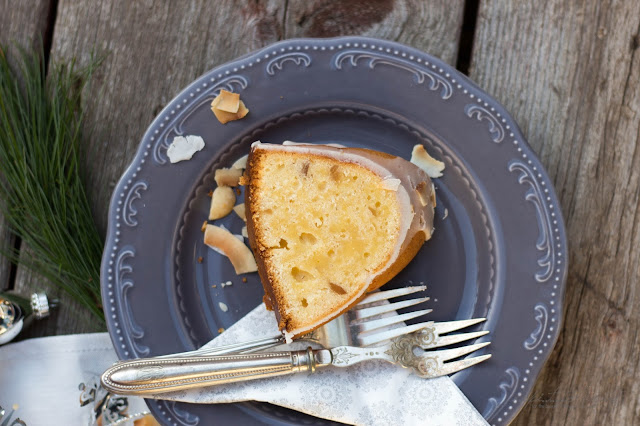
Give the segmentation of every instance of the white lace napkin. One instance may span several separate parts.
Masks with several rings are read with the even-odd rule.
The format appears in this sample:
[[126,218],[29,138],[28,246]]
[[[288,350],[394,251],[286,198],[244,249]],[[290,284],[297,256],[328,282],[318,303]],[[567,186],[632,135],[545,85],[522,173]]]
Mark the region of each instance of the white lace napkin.
[[134,426],[134,421],[148,415],[148,409],[143,399],[138,397],[122,397],[110,395],[100,387],[100,375],[118,359],[108,333],[93,333],[37,338],[0,346],[0,426],[99,425]]
[[[372,426],[377,425],[486,425],[487,423],[450,378],[422,379],[410,374],[409,370],[381,361],[368,361],[346,368],[327,367],[312,374],[300,374],[172,393],[163,395],[162,398],[187,402],[206,403],[220,403],[253,400],[266,402],[286,407],[318,417],[351,424]],[[274,315],[261,304],[214,340],[209,346],[218,346],[276,335],[278,331]]]

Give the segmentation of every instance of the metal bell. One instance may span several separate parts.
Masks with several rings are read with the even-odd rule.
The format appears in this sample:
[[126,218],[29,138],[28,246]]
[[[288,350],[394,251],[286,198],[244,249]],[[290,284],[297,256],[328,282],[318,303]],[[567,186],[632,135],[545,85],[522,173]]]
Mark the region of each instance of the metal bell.
[[[48,317],[50,313],[50,309],[56,305],[55,300],[50,304],[45,293],[41,292],[31,294],[30,305],[25,304],[25,310],[14,300],[10,300],[8,295],[4,295],[0,294],[0,345],[7,343],[15,338],[33,318],[38,319],[42,319]],[[18,299],[20,298],[11,294],[11,299]]]

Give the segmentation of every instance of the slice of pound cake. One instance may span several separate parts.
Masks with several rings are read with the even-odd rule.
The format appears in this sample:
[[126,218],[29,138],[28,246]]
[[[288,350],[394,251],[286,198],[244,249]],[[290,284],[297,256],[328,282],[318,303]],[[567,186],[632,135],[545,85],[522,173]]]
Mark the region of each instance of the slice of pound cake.
[[259,274],[265,290],[265,303],[275,311],[279,326],[288,340],[306,333],[337,317],[359,301],[366,293],[383,285],[405,267],[432,233],[435,197],[430,179],[422,169],[401,158],[384,153],[365,149],[306,144],[267,144],[256,142],[252,146],[244,179],[247,188],[245,201],[249,241],[257,262]]

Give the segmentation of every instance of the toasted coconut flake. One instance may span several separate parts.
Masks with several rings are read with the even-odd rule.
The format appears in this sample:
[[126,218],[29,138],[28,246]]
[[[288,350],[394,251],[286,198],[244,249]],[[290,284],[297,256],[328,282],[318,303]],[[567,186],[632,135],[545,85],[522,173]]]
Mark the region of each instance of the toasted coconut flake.
[[248,154],[245,155],[241,157],[232,164],[231,168],[234,169],[245,169],[247,164],[248,156]]
[[191,159],[195,153],[203,149],[205,145],[203,138],[195,135],[190,135],[186,136],[175,136],[167,151],[167,155],[169,158],[171,164]]
[[209,216],[209,220],[215,220],[227,216],[233,209],[236,199],[235,193],[231,187],[225,186],[219,186],[214,191],[211,200]]
[[251,251],[244,243],[240,241],[232,234],[228,231],[220,227],[213,225],[207,225],[204,238],[204,242],[208,247],[216,248],[229,258],[237,275],[257,271],[257,265]]
[[225,124],[231,121],[237,120],[237,115],[232,113],[225,112],[217,109],[215,107],[211,107],[212,111],[218,120],[221,124]]
[[242,100],[240,100],[239,103],[239,108],[236,114],[238,120],[239,119],[243,118],[248,114],[249,110],[246,106]]
[[401,183],[400,179],[394,178],[387,178],[383,180],[382,185],[384,189],[393,191],[397,191]]
[[435,159],[428,154],[423,145],[418,144],[413,147],[411,159],[410,161],[414,164],[422,169],[432,178],[437,178],[442,176],[442,172],[445,167],[444,163]]
[[215,179],[216,183],[220,186],[231,186],[233,187],[238,186],[240,178],[243,173],[241,169],[227,168],[222,168],[215,171]]
[[233,207],[233,211],[244,221],[246,222],[246,213],[245,206],[244,202]]
[[435,208],[435,200],[433,184],[431,187],[431,191],[428,191],[426,182],[422,181],[417,185],[415,189],[418,194],[421,205],[424,206],[428,205],[430,201]]
[[214,114],[221,124],[225,124],[230,121],[238,120],[246,116],[249,111],[243,101],[239,99],[239,94],[229,92],[225,90],[221,90],[221,93],[211,102],[211,109]]
[[216,98],[218,100],[216,104],[216,108],[222,111],[232,113],[237,113],[239,108],[240,102],[240,95],[237,93],[230,92],[226,90],[222,89],[219,94]]

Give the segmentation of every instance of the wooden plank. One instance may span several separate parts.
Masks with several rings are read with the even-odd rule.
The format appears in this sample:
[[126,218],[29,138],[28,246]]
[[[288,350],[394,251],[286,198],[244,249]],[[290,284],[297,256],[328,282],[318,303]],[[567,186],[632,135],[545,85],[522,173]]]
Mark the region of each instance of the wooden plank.
[[[16,63],[13,59],[16,52],[15,45],[26,47],[38,47],[40,42],[46,38],[48,20],[51,9],[51,0],[36,0],[28,2],[19,2],[8,0],[0,0],[0,44],[7,48],[5,53],[11,65]],[[11,265],[5,257],[0,256],[0,291],[12,288],[11,275]],[[7,227],[4,217],[0,213],[0,250],[10,249],[14,243],[14,239]]]
[[52,9],[52,0],[35,0],[27,2],[8,0],[0,0],[0,43],[9,47],[9,55],[13,54],[13,43],[25,47],[40,47],[40,41],[44,41],[47,35],[49,19]]
[[637,284],[640,280],[640,151],[639,147],[640,115],[640,3],[616,1],[571,2],[560,0],[540,2],[495,1],[482,2],[479,11],[470,76],[510,110],[552,177],[560,198],[569,236],[570,266],[564,310],[564,323],[559,340],[534,389],[535,397],[517,418],[516,425],[597,424],[640,424],[640,334],[640,297]]
[[455,65],[464,9],[464,0],[447,1],[443,0],[427,2],[420,1],[364,0],[338,2],[327,0],[291,0],[288,2],[284,33],[286,38],[303,37],[331,37],[349,35],[361,35],[397,41],[417,48],[438,57],[448,63]]

